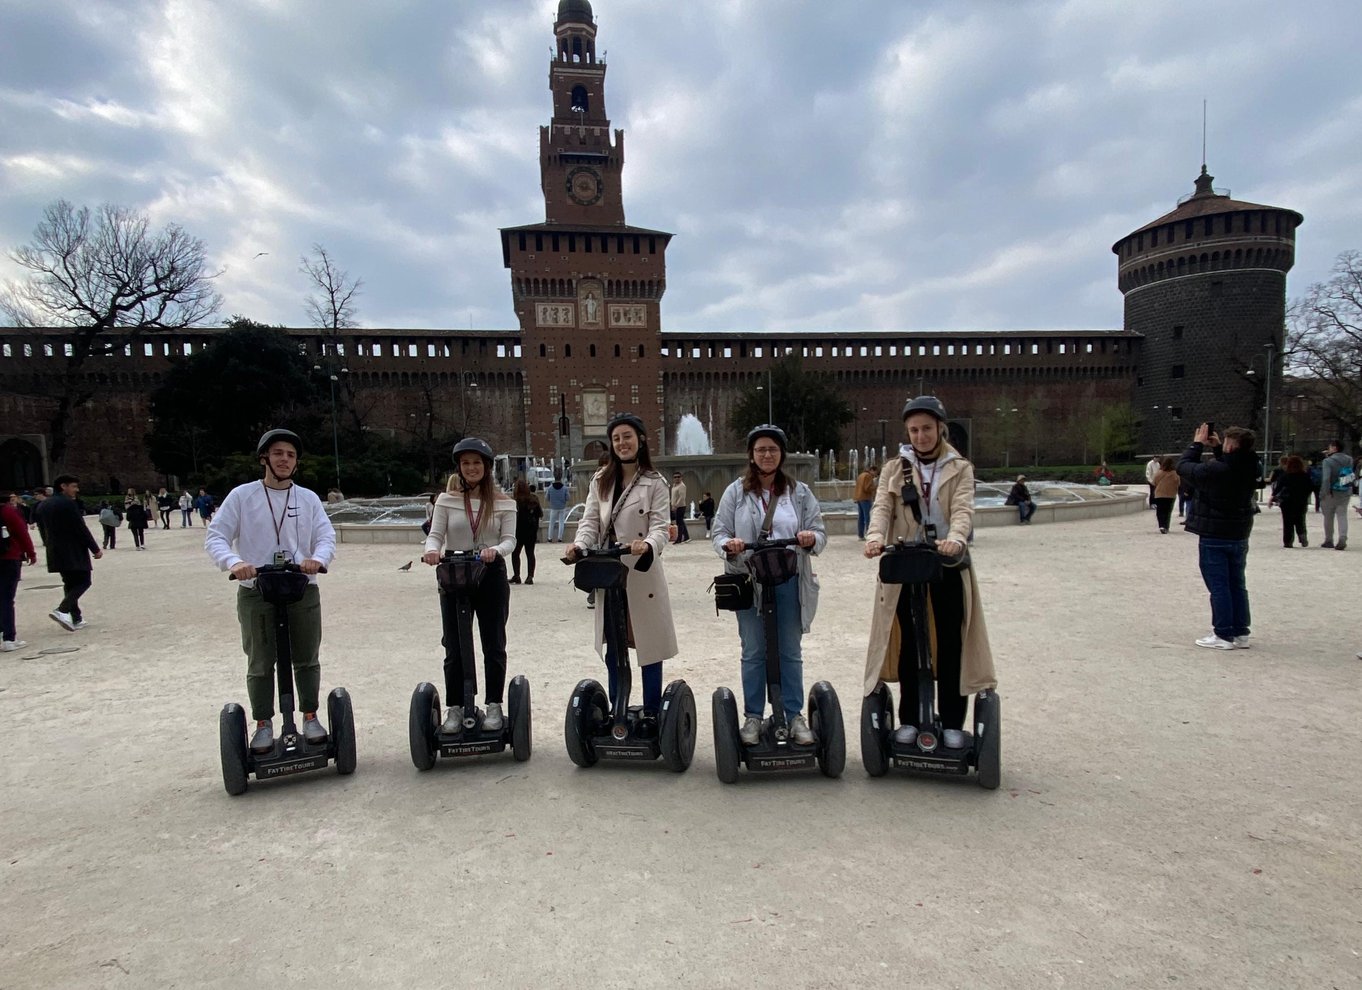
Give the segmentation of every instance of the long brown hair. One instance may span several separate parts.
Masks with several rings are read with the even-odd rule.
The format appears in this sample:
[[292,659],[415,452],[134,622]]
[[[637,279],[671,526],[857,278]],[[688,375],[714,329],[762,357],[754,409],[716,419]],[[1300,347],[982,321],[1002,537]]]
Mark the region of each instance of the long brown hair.
[[1292,454],[1286,458],[1285,469],[1286,473],[1293,474],[1306,474],[1307,470],[1303,459],[1298,455]]
[[514,497],[516,502],[522,506],[537,505],[538,501],[537,497],[532,494],[527,482],[523,479],[518,479],[515,484]]

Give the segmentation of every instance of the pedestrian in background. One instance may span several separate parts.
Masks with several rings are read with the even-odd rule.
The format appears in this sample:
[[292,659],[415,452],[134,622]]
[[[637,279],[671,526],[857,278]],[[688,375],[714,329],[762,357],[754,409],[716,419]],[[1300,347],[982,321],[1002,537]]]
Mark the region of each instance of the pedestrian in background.
[[1273,491],[1269,504],[1275,501],[1279,507],[1282,517],[1283,547],[1292,548],[1297,538],[1302,547],[1308,547],[1306,527],[1306,517],[1313,488],[1303,459],[1295,454],[1285,458],[1285,466]]
[[12,652],[26,646],[26,642],[18,638],[15,608],[15,599],[23,562],[27,561],[31,566],[38,561],[18,497],[8,490],[0,490],[0,652]]
[[170,527],[170,517],[175,505],[175,497],[168,493],[167,489],[162,486],[156,497],[157,510],[161,520],[161,528],[167,531]]
[[138,551],[145,550],[145,532],[150,521],[144,505],[139,502],[134,502],[126,511],[127,521],[133,536],[135,547]]
[[1161,470],[1162,460],[1159,456],[1152,456],[1146,465],[1145,476],[1149,490],[1148,501],[1148,507],[1151,509],[1156,509],[1155,499],[1156,495],[1155,490],[1155,475]]
[[520,553],[524,550],[527,562],[525,585],[532,585],[536,565],[535,550],[540,522],[543,516],[543,511],[538,499],[530,490],[525,480],[521,479],[516,482],[514,494],[516,505],[516,545],[512,555],[513,576],[508,583],[513,584],[520,584]]
[[707,538],[710,536],[716,511],[716,506],[711,493],[707,491],[703,493],[703,497],[698,506],[698,512],[704,520],[706,533],[705,534]]
[[562,481],[562,468],[554,468],[554,481],[546,488],[546,498],[548,505],[548,521],[547,542],[562,542],[570,492],[569,487]]
[[1159,467],[1154,476],[1154,499],[1157,529],[1162,534],[1168,534],[1170,526],[1173,504],[1180,494],[1181,485],[1177,470],[1177,459],[1171,456],[1165,456],[1159,463]]
[[[1326,456],[1321,464],[1320,501],[1321,510],[1324,516],[1324,540],[1320,547],[1345,550],[1347,545],[1348,525],[1347,511],[1356,478],[1352,457],[1344,452],[1342,441],[1336,439],[1329,442]],[[1335,544],[1335,529],[1338,537]]]
[[864,540],[869,523],[871,510],[878,480],[878,472],[876,463],[870,462],[862,472],[858,475],[854,491],[854,499],[857,509],[857,532],[859,540]]
[[1028,524],[1036,510],[1036,506],[1027,486],[1025,475],[1018,475],[1005,501],[1005,505],[1017,506],[1020,524]]
[[101,503],[98,517],[103,533],[102,549],[116,549],[117,531],[122,522],[122,516],[114,506],[106,501]]
[[181,528],[192,527],[193,504],[193,500],[189,492],[185,489],[179,497],[178,504],[181,514]]
[[78,500],[79,480],[75,476],[64,474],[55,479],[56,492],[45,499],[38,508],[36,521],[45,546],[48,572],[61,575],[64,595],[58,606],[48,616],[69,632],[86,627],[79,600],[92,584],[92,558],[101,559],[103,553],[85,524],[83,507]]
[[672,516],[672,522],[677,528],[677,534],[673,541],[678,544],[689,542],[689,536],[686,521],[686,515],[688,499],[687,490],[680,471],[673,473],[670,489],[670,508]]

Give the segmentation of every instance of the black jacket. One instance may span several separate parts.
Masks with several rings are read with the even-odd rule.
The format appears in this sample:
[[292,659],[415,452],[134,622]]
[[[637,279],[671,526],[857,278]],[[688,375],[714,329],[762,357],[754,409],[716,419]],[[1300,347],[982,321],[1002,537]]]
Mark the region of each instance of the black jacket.
[[1283,472],[1278,489],[1274,489],[1274,497],[1277,502],[1284,507],[1294,509],[1304,508],[1308,505],[1314,492],[1314,487],[1307,473],[1294,474]]
[[92,571],[91,553],[99,552],[99,547],[85,523],[82,509],[76,501],[64,495],[54,493],[38,505],[34,517],[45,545],[48,572],[81,571]]
[[1187,509],[1185,527],[1188,531],[1214,539],[1237,540],[1247,539],[1252,529],[1258,473],[1257,459],[1251,450],[1238,449],[1228,455],[1216,448],[1210,461],[1202,461],[1203,444],[1193,443],[1182,456],[1177,468],[1179,476],[1192,487],[1193,495]]

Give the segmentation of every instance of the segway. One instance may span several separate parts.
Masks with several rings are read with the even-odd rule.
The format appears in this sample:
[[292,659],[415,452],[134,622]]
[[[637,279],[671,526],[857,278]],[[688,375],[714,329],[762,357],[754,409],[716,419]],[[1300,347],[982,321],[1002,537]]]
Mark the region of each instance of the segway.
[[894,740],[894,699],[890,687],[882,683],[862,702],[861,745],[864,768],[871,777],[881,777],[892,767],[927,774],[966,776],[974,768],[979,785],[987,789],[999,788],[1001,774],[1000,701],[996,691],[986,689],[973,696],[974,731],[965,733],[964,745],[958,749],[945,746],[942,727],[933,702],[935,692],[928,624],[928,588],[941,580],[942,559],[934,544],[933,527],[927,527],[927,542],[898,544],[886,548],[881,556],[880,581],[886,584],[902,584],[901,594],[909,594],[913,621],[918,684],[917,739],[907,745]]
[[527,679],[520,674],[510,681],[506,716],[501,729],[483,729],[484,712],[470,702],[476,697],[477,683],[472,627],[473,611],[470,594],[486,572],[479,551],[446,551],[437,567],[437,579],[441,594],[452,596],[455,604],[458,649],[462,666],[465,706],[464,718],[456,733],[443,732],[440,694],[431,682],[421,682],[412,695],[409,717],[409,738],[412,761],[418,770],[425,771],[433,768],[437,757],[465,757],[503,752],[509,744],[516,762],[529,760],[532,751],[530,689]]
[[[629,703],[632,687],[632,671],[628,655],[626,584],[630,569],[619,559],[630,552],[628,547],[615,544],[610,547],[583,551],[575,563],[574,584],[580,590],[597,592],[597,600],[603,609],[604,635],[608,646],[607,657],[613,657],[617,693],[612,707],[605,689],[595,679],[582,679],[573,690],[566,712],[564,732],[566,748],[571,759],[578,767],[591,767],[601,760],[639,763],[661,758],[668,769],[678,773],[686,771],[693,757],[696,734],[696,711],[692,690],[682,678],[669,682],[662,695],[660,712],[652,713]],[[646,571],[651,559],[638,568]]]
[[325,768],[333,759],[340,775],[352,774],[356,767],[355,734],[351,698],[343,687],[334,688],[327,697],[328,738],[324,743],[310,744],[296,727],[294,715],[294,689],[287,606],[301,600],[309,584],[308,576],[294,563],[257,566],[256,586],[264,600],[274,606],[275,645],[278,697],[284,727],[267,754],[251,753],[247,741],[247,712],[237,703],[226,703],[220,714],[220,751],[224,786],[229,795],[240,795],[246,791],[250,774],[264,780]]
[[749,564],[753,579],[764,586],[760,610],[766,639],[766,685],[771,714],[763,721],[757,743],[747,747],[739,736],[737,699],[728,687],[718,687],[711,698],[717,776],[724,784],[737,782],[740,763],[753,773],[819,769],[826,777],[839,778],[845,766],[845,733],[840,705],[836,692],[827,681],[818,681],[808,693],[807,704],[814,743],[801,745],[791,737],[782,698],[778,632],[778,618],[775,588],[784,581],[797,578],[797,564],[791,547],[798,547],[798,539],[762,539],[753,544]]

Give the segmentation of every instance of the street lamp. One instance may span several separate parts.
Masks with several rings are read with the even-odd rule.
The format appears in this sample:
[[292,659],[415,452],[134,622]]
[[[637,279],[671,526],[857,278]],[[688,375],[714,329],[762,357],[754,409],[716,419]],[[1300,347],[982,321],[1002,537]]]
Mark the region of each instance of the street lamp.
[[1253,355],[1250,360],[1246,376],[1251,377],[1255,376],[1256,372],[1253,365],[1260,356],[1265,359],[1265,395],[1264,428],[1263,432],[1264,440],[1262,456],[1264,467],[1270,464],[1270,439],[1271,421],[1270,417],[1271,403],[1271,384],[1274,358],[1276,351],[1274,342],[1270,342],[1263,345],[1264,355]]
[[[341,490],[339,456],[338,429],[336,398],[336,384],[338,380],[338,375],[334,373],[328,373],[330,385],[331,411],[333,430],[333,454],[335,465],[337,491]],[[314,365],[314,372],[323,372],[321,365]],[[343,367],[339,370],[341,374],[348,374],[348,368]]]
[[767,424],[773,423],[773,398],[772,377],[771,369],[767,368],[767,382],[766,386],[758,385],[755,388],[756,391],[765,391],[768,399],[768,409]]
[[[1005,455],[1004,462],[1004,468],[1010,467],[1010,426],[1004,432]],[[1016,413],[1019,411],[1017,407],[1012,407],[1008,410],[1001,407],[995,407],[995,411],[1001,417]]]

